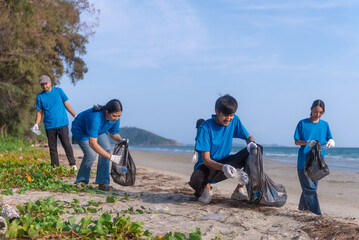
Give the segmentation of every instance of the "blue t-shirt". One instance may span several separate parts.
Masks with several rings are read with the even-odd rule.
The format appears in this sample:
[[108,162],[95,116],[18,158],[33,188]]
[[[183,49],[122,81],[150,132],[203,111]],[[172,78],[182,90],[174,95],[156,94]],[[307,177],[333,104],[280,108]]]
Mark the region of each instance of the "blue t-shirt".
[[[302,120],[298,123],[295,131],[294,138],[296,140],[308,141],[309,140],[315,140],[319,141],[321,145],[326,144],[329,139],[332,139],[332,135],[329,126],[327,122],[320,119],[318,123],[314,123],[307,118]],[[305,156],[312,148],[307,145],[303,145],[298,149],[297,169],[303,170],[305,166]],[[322,148],[321,154],[325,157],[326,150]]]
[[69,124],[68,118],[66,113],[66,109],[64,103],[69,99],[65,94],[61,88],[56,87],[52,87],[51,91],[47,92],[43,91],[37,95],[36,104],[36,110],[43,110],[44,116],[43,121],[46,129],[50,129],[65,126]]
[[232,147],[233,138],[239,138],[244,140],[248,139],[249,134],[242,124],[238,116],[235,114],[233,119],[228,126],[221,126],[216,123],[214,119],[215,119],[216,115],[212,115],[212,118],[207,120],[201,124],[198,130],[196,145],[196,150],[199,154],[198,160],[194,167],[194,169],[203,164],[202,157],[200,152],[210,152],[210,156],[212,160],[217,161],[221,160],[225,158],[231,153]]
[[72,127],[71,131],[75,140],[79,142],[89,140],[89,137],[96,138],[100,135],[104,133],[109,132],[112,134],[120,134],[120,119],[114,122],[110,120],[106,121],[104,110],[97,112],[93,112],[92,108],[84,111],[78,114],[74,121],[72,123]]

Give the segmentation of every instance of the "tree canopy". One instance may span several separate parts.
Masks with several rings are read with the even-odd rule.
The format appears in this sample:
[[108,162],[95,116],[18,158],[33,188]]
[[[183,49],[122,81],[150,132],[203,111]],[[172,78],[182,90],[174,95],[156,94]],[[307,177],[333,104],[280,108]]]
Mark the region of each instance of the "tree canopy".
[[[4,136],[8,134],[20,136],[26,134],[26,130],[34,123],[35,115],[35,102],[36,96],[41,90],[38,83],[39,75],[47,74],[55,85],[59,83],[59,79],[65,74],[69,76],[73,84],[84,78],[84,74],[88,71],[86,64],[82,58],[86,53],[86,45],[93,34],[98,22],[98,11],[86,0],[0,0],[0,119],[0,135]],[[83,15],[87,16],[86,21],[80,20]]]

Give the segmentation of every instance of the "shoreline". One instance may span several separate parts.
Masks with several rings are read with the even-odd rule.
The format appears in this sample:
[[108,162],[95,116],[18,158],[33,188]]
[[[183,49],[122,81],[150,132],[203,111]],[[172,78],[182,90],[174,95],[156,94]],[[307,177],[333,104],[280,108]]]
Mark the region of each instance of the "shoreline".
[[[338,216],[346,218],[355,218],[359,219],[359,173],[337,170],[332,170],[329,175],[319,181],[318,194],[319,199],[323,215],[327,215]],[[193,171],[193,163],[191,163],[192,156],[187,155],[154,153],[132,151],[131,153],[137,166],[152,169],[152,170],[176,176],[188,181]],[[297,211],[301,190],[297,174],[296,164],[284,163],[266,159],[263,159],[264,166],[264,172],[276,183],[282,184],[286,189],[288,196],[286,206]],[[231,179],[218,183],[213,185],[220,189],[221,195],[229,198],[237,183]]]
[[[319,181],[318,192],[319,200],[323,215],[346,218],[354,218],[359,219],[359,173],[340,170],[331,170],[329,175]],[[157,153],[137,151],[130,151],[137,167],[147,169],[162,174],[174,176],[180,178],[187,183],[193,171],[192,155],[178,154]],[[264,172],[276,183],[284,185],[288,197],[285,206],[293,210],[297,210],[301,191],[297,171],[296,164],[284,163],[267,159],[263,159]],[[230,198],[233,191],[237,184],[234,179],[230,179],[213,185],[215,188],[220,189],[221,196]],[[78,146],[74,146],[74,151],[78,167],[82,160],[77,158],[82,156],[82,152]]]

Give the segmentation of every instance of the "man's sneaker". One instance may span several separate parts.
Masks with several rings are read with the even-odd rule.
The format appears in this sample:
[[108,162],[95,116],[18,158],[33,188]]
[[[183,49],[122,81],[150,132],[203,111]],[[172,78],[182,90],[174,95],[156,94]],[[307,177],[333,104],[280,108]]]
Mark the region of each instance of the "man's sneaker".
[[239,191],[234,191],[231,196],[232,201],[233,200],[242,201],[248,200],[248,196],[247,195],[244,191],[244,188],[239,188]]
[[202,194],[198,199],[198,201],[206,204],[210,203],[211,200],[211,196],[209,192],[207,187],[206,186]]
[[70,165],[70,168],[75,170],[76,172],[78,170],[76,165],[72,165],[71,167]]

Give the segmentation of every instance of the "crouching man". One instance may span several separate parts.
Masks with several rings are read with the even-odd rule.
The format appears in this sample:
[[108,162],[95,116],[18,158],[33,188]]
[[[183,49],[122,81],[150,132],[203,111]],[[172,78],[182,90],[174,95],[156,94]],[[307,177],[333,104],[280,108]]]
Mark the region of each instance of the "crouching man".
[[[249,154],[251,148],[257,148],[254,138],[245,129],[236,113],[238,106],[237,100],[228,94],[218,98],[215,104],[215,111],[216,115],[212,115],[212,118],[207,120],[199,126],[195,149],[198,153],[199,158],[194,167],[194,171],[191,176],[189,184],[195,191],[195,195],[199,201],[208,204],[211,200],[210,185],[208,184],[222,181],[228,178],[232,178],[236,176],[236,168],[241,168],[245,166],[245,161]],[[247,147],[233,155],[230,155],[233,138],[239,138],[247,141]],[[235,200],[248,200],[243,188],[244,186],[238,185],[232,194],[231,198]]]

